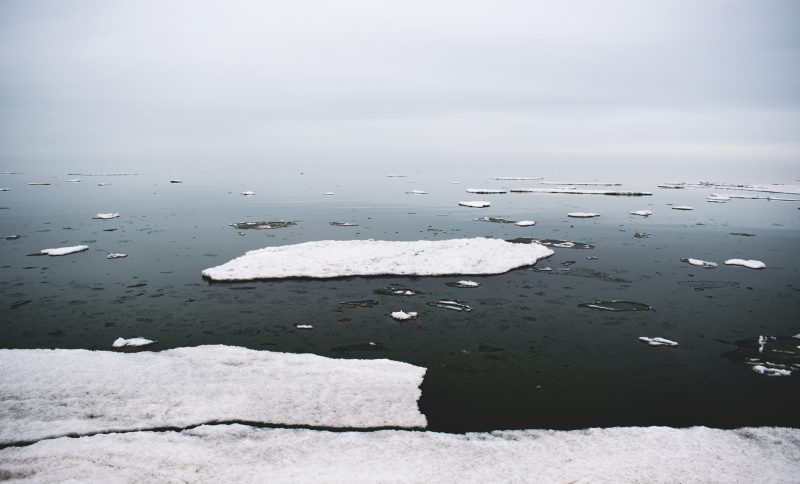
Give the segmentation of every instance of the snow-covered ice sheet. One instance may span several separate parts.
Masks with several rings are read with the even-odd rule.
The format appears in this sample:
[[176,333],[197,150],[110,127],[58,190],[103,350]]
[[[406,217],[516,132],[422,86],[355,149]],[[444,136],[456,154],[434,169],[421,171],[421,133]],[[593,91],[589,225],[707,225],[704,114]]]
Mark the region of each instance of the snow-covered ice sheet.
[[552,250],[538,243],[516,244],[497,239],[481,238],[431,241],[379,241],[373,240],[321,241],[273,247],[251,251],[222,265],[202,271],[203,276],[220,281],[228,281],[295,277],[328,278],[353,276],[406,275],[426,276],[464,274],[501,274],[520,267],[532,265],[537,261],[553,254]]
[[456,482],[646,482],[650,483],[737,482],[779,483],[797,482],[800,455],[800,429],[785,428],[750,428],[726,430],[697,427],[681,429],[661,427],[592,429],[569,431],[525,430],[461,435],[414,431],[329,432],[300,429],[262,429],[239,425],[204,426],[180,432],[140,432],[48,440],[26,447],[0,449],[0,476],[40,482],[60,482],[72,479],[82,482],[237,482]]
[[386,360],[339,360],[308,354],[290,354],[216,345],[173,349],[160,352],[121,353],[110,351],[66,350],[0,350],[0,443],[32,441],[48,437],[109,431],[191,426],[209,422],[238,421],[332,427],[425,427],[427,422],[416,406],[425,369],[404,363]]
[[57,248],[44,249],[39,252],[42,254],[52,256],[62,256],[85,251],[89,249],[89,247],[85,245],[74,246]]

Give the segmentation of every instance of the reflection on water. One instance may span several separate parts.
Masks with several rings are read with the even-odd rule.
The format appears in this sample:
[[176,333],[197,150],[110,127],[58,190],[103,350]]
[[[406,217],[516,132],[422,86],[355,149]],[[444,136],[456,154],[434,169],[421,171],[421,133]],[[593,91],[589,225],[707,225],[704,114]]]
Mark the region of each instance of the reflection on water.
[[[582,195],[487,193],[490,208],[473,209],[456,205],[469,197],[465,187],[476,186],[504,191],[537,184],[536,180],[492,179],[493,173],[451,175],[436,177],[415,173],[347,178],[309,171],[258,177],[180,175],[183,183],[169,183],[173,175],[97,176],[89,183],[70,183],[64,174],[8,175],[1,178],[0,216],[2,348],[85,348],[109,350],[116,339],[140,337],[158,341],[155,350],[204,344],[228,344],[275,351],[306,352],[342,358],[389,358],[428,367],[420,403],[432,429],[457,431],[511,428],[578,428],[615,425],[799,426],[800,377],[775,378],[753,370],[757,366],[798,364],[775,355],[800,331],[796,314],[800,314],[797,203],[733,198],[725,204],[704,202],[710,191],[701,188],[657,189],[654,184],[624,185],[623,189],[653,191],[652,197],[635,198]],[[538,240],[555,249],[555,255],[533,267],[494,276],[468,277],[475,285],[457,285],[453,277],[387,277],[207,284],[199,271],[263,247],[331,239],[434,240],[489,236],[522,243]],[[768,266],[759,272],[722,265],[712,271],[680,261],[689,254],[701,260],[758,259]],[[88,245],[87,251],[58,257],[25,257],[46,248]],[[598,305],[641,303],[656,310],[619,311],[587,310],[580,303]],[[663,351],[641,343],[639,337],[661,337],[681,344]],[[399,311],[419,313],[418,319],[400,324],[388,316]],[[603,214],[597,219],[568,219],[566,213],[588,211]],[[489,221],[537,220],[534,227],[482,222]],[[760,335],[778,338],[766,342],[767,359],[756,344]],[[112,210],[121,217],[94,221],[94,215]],[[652,210],[650,217],[630,216],[631,210]],[[423,186],[426,196],[407,195]],[[692,211],[670,210],[676,206],[694,206]],[[234,219],[254,226],[229,226]],[[108,254],[127,254],[126,258],[107,259]],[[770,412],[752,411],[768,404]]]

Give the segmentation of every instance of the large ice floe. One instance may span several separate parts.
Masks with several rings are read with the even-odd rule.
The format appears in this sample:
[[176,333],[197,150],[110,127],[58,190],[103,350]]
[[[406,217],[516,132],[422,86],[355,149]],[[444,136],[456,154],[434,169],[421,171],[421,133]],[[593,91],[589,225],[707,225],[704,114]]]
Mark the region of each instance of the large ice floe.
[[765,263],[761,261],[757,260],[732,259],[731,259],[725,261],[725,265],[732,265],[741,266],[753,269],[762,269],[766,267]]
[[44,249],[40,251],[40,255],[58,256],[62,256],[85,251],[89,249],[89,247],[85,245],[80,245],[76,246],[65,247]]
[[181,431],[150,432],[98,435],[78,439],[64,438],[40,442],[28,447],[0,449],[0,474],[7,478],[28,479],[38,482],[273,482],[476,482],[743,482],[776,483],[796,482],[800,450],[800,428],[749,428],[726,430],[698,427],[679,429],[662,427],[593,429],[569,431],[523,430],[460,434],[409,431],[335,432],[294,429],[255,428],[243,425],[208,425]]
[[23,350],[0,350],[0,444],[28,442],[50,437],[170,427],[186,427],[205,423],[234,421],[324,427],[369,428],[392,427],[417,428],[426,426],[426,420],[416,406],[425,369],[404,363],[386,360],[337,360],[309,354],[288,354],[217,345],[173,349],[160,352],[123,353],[106,351],[29,349]]
[[501,274],[516,268],[533,265],[539,260],[553,254],[552,250],[538,243],[516,244],[498,239],[480,238],[430,241],[383,241],[373,240],[319,241],[253,250],[222,265],[202,270],[203,276],[215,281],[229,281],[299,277],[314,278],[329,278],[359,276],[399,275],[418,276]]

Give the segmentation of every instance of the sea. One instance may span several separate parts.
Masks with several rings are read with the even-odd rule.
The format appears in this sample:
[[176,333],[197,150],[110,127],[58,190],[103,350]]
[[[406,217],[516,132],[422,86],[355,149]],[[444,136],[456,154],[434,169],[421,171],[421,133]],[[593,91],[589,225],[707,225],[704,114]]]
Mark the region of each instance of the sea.
[[[157,341],[140,352],[201,345],[232,345],[275,352],[310,353],[336,358],[391,359],[427,367],[419,404],[431,431],[472,432],[505,429],[570,429],[618,426],[720,427],[800,425],[800,195],[721,189],[706,184],[660,189],[659,183],[698,183],[696,179],[624,180],[621,186],[570,185],[579,182],[616,183],[613,172],[600,177],[550,174],[543,185],[536,166],[514,173],[496,172],[490,164],[474,170],[429,173],[391,163],[365,172],[293,167],[242,174],[226,170],[165,172],[154,169],[117,172],[36,169],[0,174],[0,226],[0,348],[76,348],[111,351],[115,338],[142,337]],[[256,249],[321,240],[440,240],[486,236],[523,243],[546,241],[556,253],[534,265],[491,276],[303,278],[222,283],[204,280],[200,272]],[[468,189],[554,188],[560,185],[581,189],[646,191],[652,195],[627,196],[539,193],[473,194]],[[42,249],[86,245],[84,252],[58,257],[38,255]],[[764,261],[763,270],[725,264],[726,259]],[[418,319],[400,322],[389,317],[393,311],[418,311]],[[662,337],[678,346],[650,346],[639,337]],[[708,202],[711,193],[760,197]],[[461,201],[489,201],[487,209],[458,206]],[[582,219],[567,217],[569,212],[595,212],[599,217]],[[688,258],[717,263],[713,269],[691,265]],[[478,282],[472,289],[447,285],[462,280]],[[265,228],[247,228],[242,222],[274,222]],[[414,291],[413,296],[391,294],[396,288]],[[441,307],[442,300],[457,300],[459,307]],[[97,219],[100,213],[119,213],[119,218]],[[534,220],[534,226],[520,227],[512,222]],[[636,210],[651,210],[652,216],[631,215]],[[110,253],[126,254],[125,258],[107,259]]]

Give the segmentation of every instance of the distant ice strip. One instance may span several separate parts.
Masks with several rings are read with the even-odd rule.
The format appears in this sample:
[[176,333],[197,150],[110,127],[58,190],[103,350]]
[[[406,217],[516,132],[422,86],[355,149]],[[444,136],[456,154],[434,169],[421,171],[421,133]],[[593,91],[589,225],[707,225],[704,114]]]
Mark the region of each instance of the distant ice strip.
[[277,424],[356,428],[365,427],[426,427],[426,420],[416,407],[425,368],[388,360],[341,360],[306,354],[288,354],[217,345],[173,349],[160,352],[127,353],[79,350],[0,350],[0,443],[24,442],[62,435],[168,427],[182,427],[220,421],[244,421]]
[[542,177],[514,177],[510,176],[506,177],[500,176],[496,176],[498,177],[492,177],[493,180],[504,181],[523,181],[540,180],[544,178]]
[[568,217],[575,218],[590,218],[599,217],[600,215],[596,213],[590,212],[572,212],[567,214]]
[[562,188],[520,188],[510,189],[509,191],[513,193],[537,193],[560,194],[572,194],[595,195],[626,196],[651,196],[653,192],[635,191],[613,190],[577,189],[561,187]]
[[621,186],[623,183],[605,182],[567,182],[545,181],[539,182],[544,185],[561,185],[566,186],[570,185],[583,186]]
[[465,191],[468,193],[477,194],[503,194],[507,193],[507,190],[498,189],[482,188],[469,188]]
[[457,205],[462,206],[473,208],[486,208],[490,206],[492,204],[488,201],[460,201]]
[[498,239],[472,238],[430,241],[379,241],[373,240],[321,241],[273,247],[251,251],[222,265],[201,271],[204,276],[213,280],[226,281],[297,277],[324,278],[389,275],[430,276],[465,274],[501,274],[516,268],[532,265],[541,259],[553,254],[552,250],[538,243],[516,244]]
[[709,269],[715,268],[719,265],[717,263],[698,259],[690,258],[682,258],[681,261],[686,262],[692,265]]
[[419,431],[330,432],[301,429],[255,428],[243,425],[208,425],[179,432],[140,432],[43,441],[27,447],[11,447],[0,450],[0,469],[4,476],[26,478],[40,482],[141,482],[237,482],[241,483],[274,482],[456,482],[461,483],[522,482],[742,482],[775,483],[796,482],[800,450],[800,429],[771,427],[728,430],[706,428],[628,427],[566,431],[538,430],[502,431],[461,435]]
[[57,248],[44,249],[39,252],[42,254],[52,256],[62,256],[66,255],[85,251],[89,249],[89,247],[85,245],[74,246]]

